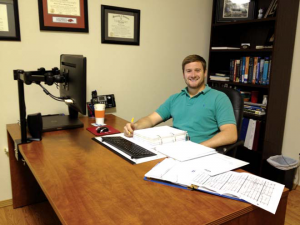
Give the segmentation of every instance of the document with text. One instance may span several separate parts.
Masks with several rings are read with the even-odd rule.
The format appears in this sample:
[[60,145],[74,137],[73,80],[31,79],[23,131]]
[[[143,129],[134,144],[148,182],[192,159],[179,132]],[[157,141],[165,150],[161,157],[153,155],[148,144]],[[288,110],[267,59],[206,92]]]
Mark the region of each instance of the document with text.
[[170,182],[181,186],[188,187],[198,190],[230,198],[243,200],[275,214],[277,208],[284,188],[284,185],[272,181],[247,173],[240,173],[231,171],[214,176],[210,176],[205,170],[196,164],[178,162],[170,158],[168,158],[158,164],[144,176],[147,178]]

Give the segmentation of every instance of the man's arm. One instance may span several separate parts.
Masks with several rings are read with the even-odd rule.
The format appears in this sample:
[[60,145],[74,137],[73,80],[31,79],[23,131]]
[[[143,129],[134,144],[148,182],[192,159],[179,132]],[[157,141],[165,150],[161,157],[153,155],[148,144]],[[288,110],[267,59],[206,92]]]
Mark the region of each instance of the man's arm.
[[162,122],[163,122],[163,120],[160,115],[156,112],[153,112],[153,113],[139,120],[135,123],[127,123],[124,128],[124,135],[128,137],[132,137],[133,135],[134,130],[149,128],[154,126]]
[[238,137],[237,133],[237,129],[235,124],[225,124],[221,126],[220,127],[220,132],[210,139],[199,144],[201,144],[205,146],[213,148],[217,148],[217,147],[234,143],[237,141],[237,137]]

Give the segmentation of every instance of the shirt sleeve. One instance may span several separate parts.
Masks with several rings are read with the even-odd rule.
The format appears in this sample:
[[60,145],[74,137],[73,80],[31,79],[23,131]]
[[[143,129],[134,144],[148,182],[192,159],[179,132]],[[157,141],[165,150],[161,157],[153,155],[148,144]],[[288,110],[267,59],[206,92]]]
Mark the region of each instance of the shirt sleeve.
[[161,117],[164,120],[162,121],[166,121],[172,117],[171,114],[171,108],[173,96],[170,96],[156,111]]
[[226,124],[232,124],[236,125],[236,121],[232,105],[230,100],[227,95],[222,93],[216,100],[216,117],[218,125],[218,127],[219,127]]

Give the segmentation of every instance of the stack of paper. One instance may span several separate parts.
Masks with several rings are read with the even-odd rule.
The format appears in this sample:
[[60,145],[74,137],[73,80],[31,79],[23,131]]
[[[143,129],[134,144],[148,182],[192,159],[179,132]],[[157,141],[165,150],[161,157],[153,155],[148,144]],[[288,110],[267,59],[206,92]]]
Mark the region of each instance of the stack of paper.
[[187,131],[183,131],[172,127],[166,126],[160,126],[162,127],[157,127],[139,130],[135,130],[134,133],[133,138],[138,141],[142,142],[146,142],[149,144],[153,146],[180,141],[186,141]]

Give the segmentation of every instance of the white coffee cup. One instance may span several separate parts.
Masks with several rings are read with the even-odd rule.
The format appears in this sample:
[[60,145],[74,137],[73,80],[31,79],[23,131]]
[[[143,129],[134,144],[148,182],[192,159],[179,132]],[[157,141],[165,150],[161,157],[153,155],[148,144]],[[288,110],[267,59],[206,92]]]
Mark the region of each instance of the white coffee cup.
[[95,104],[94,107],[95,116],[96,124],[100,124],[98,125],[104,124],[105,112],[105,104]]

